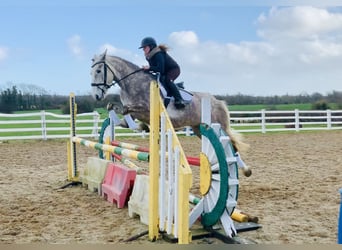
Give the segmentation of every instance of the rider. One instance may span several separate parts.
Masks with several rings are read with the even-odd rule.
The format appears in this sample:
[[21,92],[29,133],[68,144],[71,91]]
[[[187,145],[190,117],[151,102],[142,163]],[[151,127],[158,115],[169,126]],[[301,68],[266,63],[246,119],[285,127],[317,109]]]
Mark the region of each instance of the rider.
[[182,98],[178,89],[174,83],[174,81],[180,74],[180,68],[176,61],[167,53],[168,47],[164,45],[157,46],[156,40],[151,37],[145,37],[141,42],[139,49],[143,48],[144,54],[149,64],[148,66],[144,66],[142,67],[144,71],[152,71],[160,73],[160,81],[163,85],[167,93],[167,96],[173,96],[175,100],[174,104],[177,109],[185,108],[185,104]]

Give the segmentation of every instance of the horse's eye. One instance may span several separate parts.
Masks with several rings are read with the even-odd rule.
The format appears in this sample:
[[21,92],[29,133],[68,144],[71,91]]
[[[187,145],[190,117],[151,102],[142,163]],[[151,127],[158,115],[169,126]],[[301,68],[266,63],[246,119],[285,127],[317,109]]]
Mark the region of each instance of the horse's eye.
[[98,74],[101,73],[101,70],[97,69],[99,70],[96,70],[97,75]]

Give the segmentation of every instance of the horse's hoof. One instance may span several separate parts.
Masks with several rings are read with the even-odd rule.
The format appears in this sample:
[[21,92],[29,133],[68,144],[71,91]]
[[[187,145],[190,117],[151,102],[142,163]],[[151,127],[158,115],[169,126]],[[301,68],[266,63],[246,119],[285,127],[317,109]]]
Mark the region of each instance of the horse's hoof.
[[123,109],[123,110],[122,114],[125,115],[129,113],[129,107],[128,106],[124,106]]
[[139,126],[139,130],[141,131],[150,132],[150,130],[147,124],[145,123],[140,123]]
[[108,112],[109,111],[113,109],[113,103],[108,103],[106,109],[107,107]]
[[245,170],[243,172],[246,177],[250,177],[252,173],[253,172],[249,169]]

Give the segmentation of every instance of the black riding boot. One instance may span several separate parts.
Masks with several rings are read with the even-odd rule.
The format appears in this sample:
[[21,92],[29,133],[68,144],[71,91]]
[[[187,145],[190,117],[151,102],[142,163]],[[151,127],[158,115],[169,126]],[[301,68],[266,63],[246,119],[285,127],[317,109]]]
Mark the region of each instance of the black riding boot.
[[185,107],[185,103],[184,102],[176,85],[172,82],[169,83],[169,88],[171,92],[173,97],[174,97],[175,101],[174,103],[176,108],[179,109],[181,109]]

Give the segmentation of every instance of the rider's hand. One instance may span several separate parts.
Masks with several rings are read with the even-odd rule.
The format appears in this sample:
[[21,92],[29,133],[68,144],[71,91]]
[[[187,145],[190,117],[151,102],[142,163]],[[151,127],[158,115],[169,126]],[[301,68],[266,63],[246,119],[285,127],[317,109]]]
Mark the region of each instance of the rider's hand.
[[144,65],[146,66],[142,66],[142,69],[146,71],[149,70],[150,66]]

